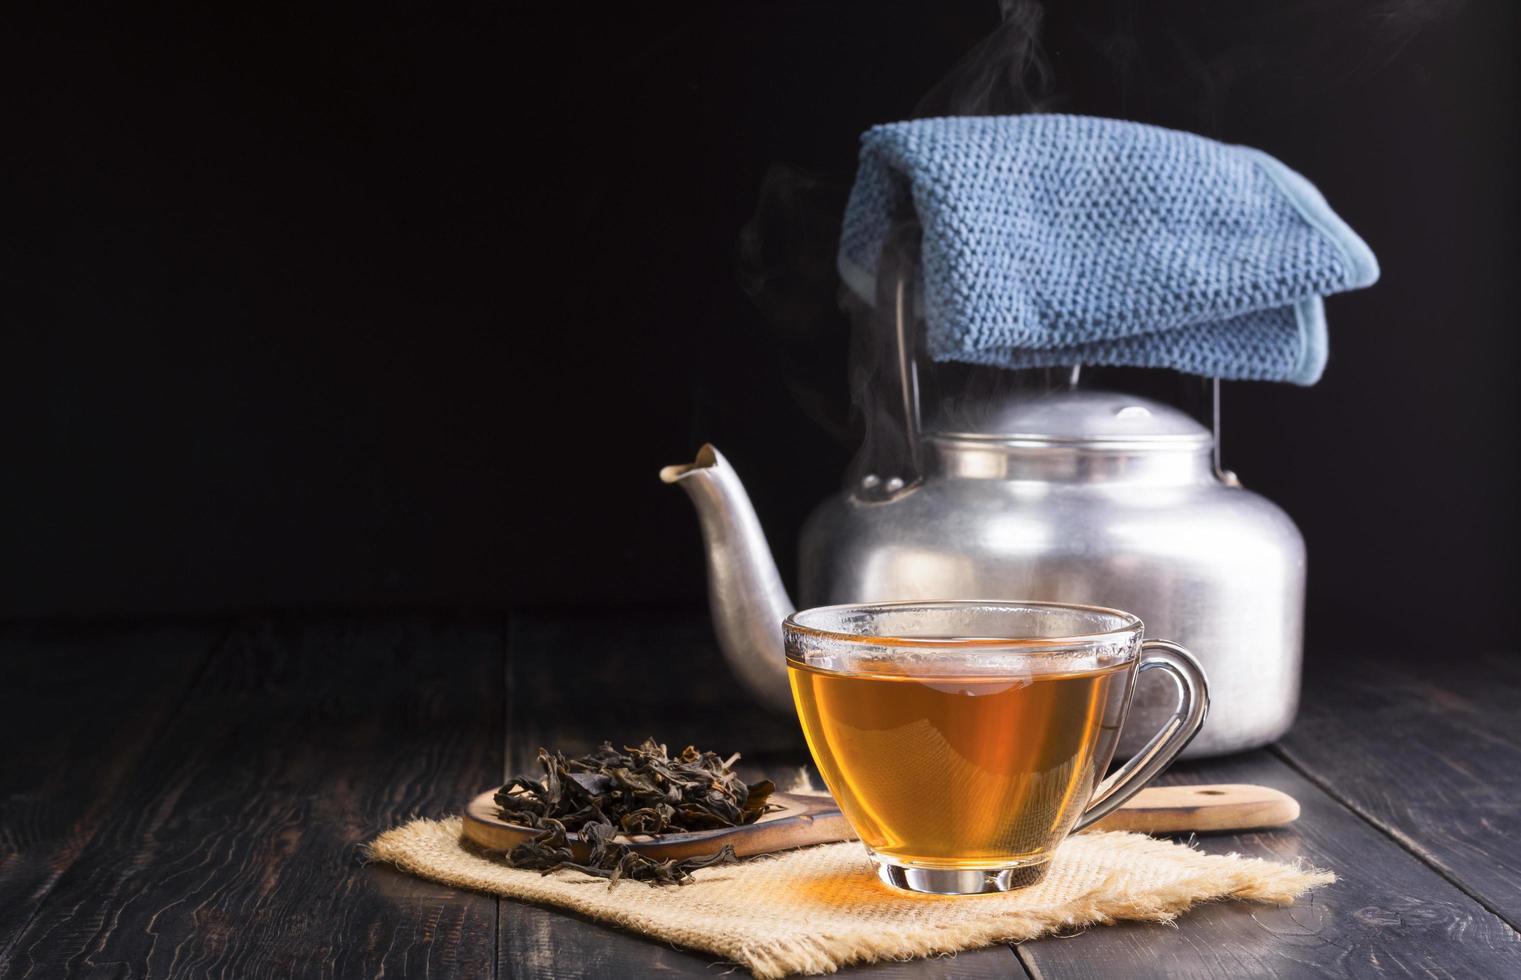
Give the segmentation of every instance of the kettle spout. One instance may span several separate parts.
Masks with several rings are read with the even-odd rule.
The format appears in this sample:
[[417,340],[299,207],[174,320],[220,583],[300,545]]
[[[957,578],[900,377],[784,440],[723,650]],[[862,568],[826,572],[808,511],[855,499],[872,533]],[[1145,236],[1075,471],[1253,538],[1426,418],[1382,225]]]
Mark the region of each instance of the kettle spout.
[[742,682],[769,708],[790,713],[793,709],[783,644],[782,621],[795,609],[784,588],[755,511],[737,475],[714,446],[703,444],[693,463],[668,466],[659,471],[662,482],[682,486],[698,510],[706,553],[711,614],[720,648]]

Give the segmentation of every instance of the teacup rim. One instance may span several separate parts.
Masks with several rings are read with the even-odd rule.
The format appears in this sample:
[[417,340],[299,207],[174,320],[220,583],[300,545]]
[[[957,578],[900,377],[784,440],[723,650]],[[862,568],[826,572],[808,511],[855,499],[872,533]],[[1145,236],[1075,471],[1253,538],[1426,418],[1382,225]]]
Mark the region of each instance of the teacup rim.
[[[1121,609],[1094,604],[1032,600],[984,599],[959,599],[955,600],[899,600],[826,604],[797,610],[785,617],[782,624],[784,630],[832,642],[901,648],[963,650],[972,649],[1053,648],[1139,641],[1144,633],[1144,623],[1139,616]],[[1123,624],[1113,629],[1088,633],[1043,637],[915,637],[887,636],[831,630],[805,624],[798,619],[806,614],[862,610],[905,608],[945,608],[950,607],[990,607],[1012,609],[1049,609],[1102,614],[1117,617]]]

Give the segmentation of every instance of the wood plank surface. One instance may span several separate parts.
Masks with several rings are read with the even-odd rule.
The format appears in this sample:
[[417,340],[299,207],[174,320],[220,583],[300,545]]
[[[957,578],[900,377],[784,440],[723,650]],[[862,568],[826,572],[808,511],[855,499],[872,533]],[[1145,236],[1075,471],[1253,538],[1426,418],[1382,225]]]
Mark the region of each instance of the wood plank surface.
[[427,883],[363,861],[362,843],[411,814],[442,815],[501,771],[503,662],[502,619],[335,618],[249,621],[224,643],[127,788],[111,803],[110,818],[56,885],[0,970],[3,977],[268,977],[491,976],[495,967],[496,900]]
[[[722,974],[732,965],[558,911],[453,891],[363,861],[360,844],[409,815],[456,813],[473,794],[530,765],[540,744],[581,752],[604,738],[744,751],[743,771],[786,782],[808,758],[796,721],[759,711],[727,672],[703,619],[687,614],[609,612],[502,617],[289,617],[248,620],[231,629],[201,626],[0,627],[0,734],[14,750],[0,755],[0,977],[411,976],[609,977]],[[1304,861],[1336,871],[1343,880],[1285,909],[1229,902],[1194,910],[1172,926],[1129,923],[947,958],[844,970],[873,977],[1521,977],[1521,937],[1514,928],[1521,868],[1510,841],[1521,835],[1520,660],[1479,654],[1436,670],[1394,661],[1312,659],[1301,723],[1279,749],[1177,767],[1164,783],[1260,783],[1290,793],[1304,810],[1286,830],[1200,836],[1201,848]]]
[[1075,936],[1022,943],[1020,953],[1033,975],[1052,980],[1113,978],[1373,978],[1377,977],[1484,978],[1521,977],[1521,936],[1426,865],[1268,751],[1239,756],[1179,765],[1163,777],[1164,783],[1235,782],[1268,785],[1294,796],[1302,806],[1302,817],[1291,827],[1258,833],[1202,835],[1196,841],[1203,851],[1298,861],[1337,872],[1341,880],[1285,908],[1233,902],[1195,908],[1172,925],[1133,923],[1091,928]]
[[1521,780],[1521,654],[1460,652],[1437,661],[1408,662],[1386,655],[1312,657],[1297,726],[1279,746],[1284,757],[1404,845],[1417,852],[1517,928],[1521,928]]
[[71,868],[104,822],[114,816],[116,795],[181,702],[227,626],[219,623],[119,624],[13,625],[0,629],[0,791],[0,960],[1,964],[61,876]]
[[[507,757],[514,772],[527,771],[541,745],[579,753],[605,739],[634,744],[649,735],[666,742],[673,751],[689,743],[724,753],[743,751],[742,770],[749,779],[764,774],[782,784],[808,762],[807,749],[795,719],[763,712],[739,687],[720,657],[706,622],[690,615],[622,613],[574,617],[513,617],[509,646],[509,723]],[[500,912],[500,975],[504,977],[601,978],[678,975],[714,977],[734,968],[705,953],[684,951],[582,917],[504,900]],[[999,947],[947,957],[846,969],[840,975],[880,978],[1023,977],[1023,969],[1008,947]]]

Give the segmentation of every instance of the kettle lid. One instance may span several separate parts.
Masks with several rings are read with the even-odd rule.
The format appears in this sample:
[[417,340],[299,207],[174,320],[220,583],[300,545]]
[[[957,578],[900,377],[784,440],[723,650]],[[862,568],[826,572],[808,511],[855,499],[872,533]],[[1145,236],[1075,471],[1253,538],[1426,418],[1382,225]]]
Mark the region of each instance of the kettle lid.
[[1181,410],[1156,401],[1122,393],[1091,390],[1070,390],[989,402],[963,403],[938,421],[929,434],[934,439],[1032,445],[1079,445],[1109,448],[1196,450],[1212,445],[1211,431]]

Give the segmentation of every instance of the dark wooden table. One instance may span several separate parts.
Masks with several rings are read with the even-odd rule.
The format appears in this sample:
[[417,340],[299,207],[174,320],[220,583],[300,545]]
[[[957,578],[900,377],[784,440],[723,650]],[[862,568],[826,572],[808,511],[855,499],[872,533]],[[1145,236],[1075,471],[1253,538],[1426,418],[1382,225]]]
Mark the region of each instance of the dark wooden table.
[[[795,724],[748,705],[716,654],[701,615],[573,613],[569,615],[276,617],[217,623],[0,626],[0,977],[406,977],[722,975],[733,966],[555,911],[442,888],[364,861],[362,843],[413,814],[442,815],[529,763],[541,743],[578,751],[605,737],[630,742],[651,733],[665,742],[744,751],[746,765],[784,778],[807,758]],[[1426,645],[1419,665],[1376,651],[1312,648],[1303,711],[1291,736],[1273,748],[1173,769],[1170,782],[1258,782],[1290,792],[1304,805],[1293,830],[1200,838],[1204,849],[1294,859],[1335,870],[1343,880],[1287,909],[1229,903],[1201,907],[1173,925],[1129,924],[945,958],[844,971],[883,977],[1521,977],[1521,657]]]

